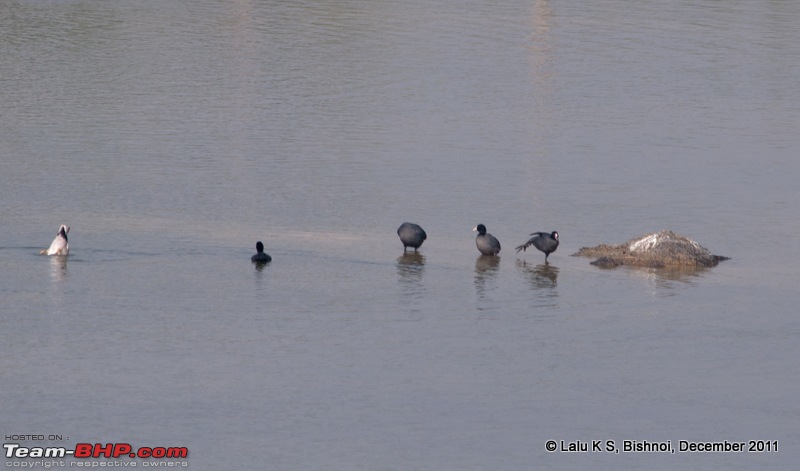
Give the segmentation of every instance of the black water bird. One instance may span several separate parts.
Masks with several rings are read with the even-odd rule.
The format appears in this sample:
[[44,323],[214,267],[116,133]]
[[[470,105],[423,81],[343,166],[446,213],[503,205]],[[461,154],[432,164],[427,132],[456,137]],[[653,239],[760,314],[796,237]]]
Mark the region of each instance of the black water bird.
[[481,254],[486,255],[496,255],[501,251],[501,246],[498,240],[493,235],[486,233],[486,227],[482,224],[478,224],[473,230],[479,233],[476,239],[476,245]]
[[264,252],[264,246],[262,242],[258,241],[256,245],[257,253],[251,257],[251,261],[255,263],[266,263],[272,260],[271,256],[265,253]]
[[525,251],[528,247],[532,245],[545,254],[545,261],[547,264],[547,259],[550,253],[555,252],[559,244],[559,238],[557,230],[551,233],[541,232],[530,233],[532,237],[524,244],[516,247],[517,254],[520,251]]
[[426,240],[427,236],[424,230],[419,225],[407,222],[405,222],[397,229],[397,233],[404,246],[404,252],[410,247],[414,248],[415,253],[425,240]]

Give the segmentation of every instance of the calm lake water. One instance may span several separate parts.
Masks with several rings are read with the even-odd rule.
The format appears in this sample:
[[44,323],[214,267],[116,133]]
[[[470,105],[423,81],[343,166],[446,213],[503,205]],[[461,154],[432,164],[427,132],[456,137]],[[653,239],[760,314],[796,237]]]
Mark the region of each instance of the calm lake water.
[[[0,5],[0,221],[0,431],[8,444],[73,447],[79,443],[128,443],[135,447],[187,447],[192,469],[349,470],[793,469],[800,458],[800,318],[797,314],[800,146],[800,4],[794,0],[754,1],[440,1],[179,1],[19,0]],[[680,232],[732,260],[696,274],[597,268],[571,254],[583,246],[620,242],[661,228]],[[548,453],[547,440],[574,442],[671,441],[676,453]],[[778,441],[777,453],[680,453],[679,440],[710,442]],[[530,232],[559,230],[562,244],[544,266],[541,252],[514,253]],[[405,254],[394,231],[404,220],[421,224],[429,235],[418,255]],[[504,245],[498,260],[480,259],[471,229],[482,222]],[[39,256],[62,223],[71,225],[68,260]],[[248,260],[261,239],[274,262],[258,270]],[[15,434],[61,435],[44,441],[14,440]],[[5,467],[34,460],[4,458]]]

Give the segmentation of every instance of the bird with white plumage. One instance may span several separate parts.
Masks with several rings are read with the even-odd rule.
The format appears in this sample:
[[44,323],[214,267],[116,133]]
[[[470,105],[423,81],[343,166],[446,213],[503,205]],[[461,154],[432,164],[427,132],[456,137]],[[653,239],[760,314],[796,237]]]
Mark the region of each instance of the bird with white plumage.
[[49,256],[54,255],[60,255],[65,256],[69,255],[69,247],[67,234],[71,228],[63,224],[60,227],[58,232],[48,249],[41,250],[40,254]]

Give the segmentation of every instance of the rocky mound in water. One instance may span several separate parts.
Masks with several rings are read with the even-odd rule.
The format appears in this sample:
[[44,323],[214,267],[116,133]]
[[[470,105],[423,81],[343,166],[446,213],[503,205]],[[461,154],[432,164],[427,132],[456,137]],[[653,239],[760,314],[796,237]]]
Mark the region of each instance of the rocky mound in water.
[[729,258],[711,254],[709,250],[689,238],[676,234],[671,231],[662,231],[633,239],[623,244],[617,245],[602,244],[595,247],[584,247],[572,256],[581,256],[598,258],[590,264],[606,268],[610,268],[625,265],[654,268],[677,267],[712,267]]

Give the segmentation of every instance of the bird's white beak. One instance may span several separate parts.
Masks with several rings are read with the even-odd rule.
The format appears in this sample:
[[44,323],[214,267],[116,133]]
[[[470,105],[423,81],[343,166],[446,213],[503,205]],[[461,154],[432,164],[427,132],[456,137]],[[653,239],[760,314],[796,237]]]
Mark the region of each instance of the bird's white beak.
[[478,230],[477,226],[473,228],[472,231],[478,231]]

